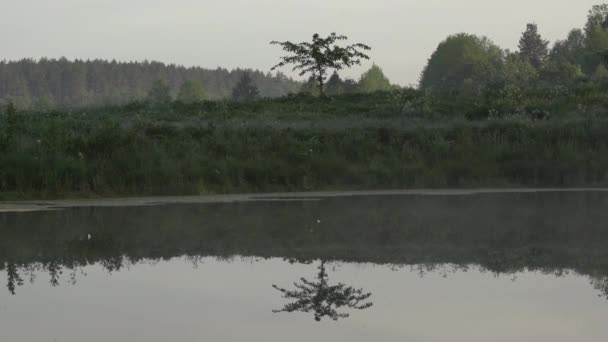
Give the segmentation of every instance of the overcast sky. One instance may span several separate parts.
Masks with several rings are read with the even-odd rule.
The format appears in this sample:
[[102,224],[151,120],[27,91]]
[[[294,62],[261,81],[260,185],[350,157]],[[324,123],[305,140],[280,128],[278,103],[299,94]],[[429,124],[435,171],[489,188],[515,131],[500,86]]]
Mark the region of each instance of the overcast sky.
[[[267,71],[280,57],[280,48],[267,44],[272,40],[306,41],[315,31],[325,35],[333,31],[349,36],[353,42],[362,42],[372,46],[371,59],[383,68],[392,82],[404,85],[417,82],[421,70],[439,42],[452,33],[465,32],[486,35],[503,48],[515,49],[519,37],[527,22],[536,21],[542,34],[552,41],[565,37],[572,27],[583,27],[587,12],[592,5],[608,1],[584,0],[222,0],[0,0],[0,58],[10,60],[28,57],[98,58],[124,60],[156,60],[168,63],[214,68],[220,66],[228,68],[245,67]],[[360,68],[343,74],[354,77],[360,74]]]

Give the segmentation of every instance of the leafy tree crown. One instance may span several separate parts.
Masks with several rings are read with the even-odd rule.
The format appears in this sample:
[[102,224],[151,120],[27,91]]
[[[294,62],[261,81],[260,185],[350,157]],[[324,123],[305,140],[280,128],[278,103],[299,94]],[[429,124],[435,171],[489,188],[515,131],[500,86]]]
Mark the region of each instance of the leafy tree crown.
[[349,39],[345,36],[332,33],[326,37],[322,37],[318,34],[314,34],[311,42],[292,43],[288,41],[282,42],[274,41],[270,43],[273,45],[280,45],[288,55],[281,57],[279,63],[272,68],[273,70],[293,63],[293,71],[298,71],[300,76],[311,74],[315,77],[319,85],[320,94],[323,95],[323,88],[327,75],[328,69],[341,70],[356,65],[360,65],[362,60],[370,58],[363,51],[372,50],[369,46],[359,43],[346,46],[340,46],[336,43]]

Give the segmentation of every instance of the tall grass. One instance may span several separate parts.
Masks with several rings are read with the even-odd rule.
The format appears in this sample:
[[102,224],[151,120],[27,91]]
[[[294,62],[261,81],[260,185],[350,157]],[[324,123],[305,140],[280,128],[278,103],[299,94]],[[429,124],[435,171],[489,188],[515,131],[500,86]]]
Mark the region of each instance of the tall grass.
[[[209,102],[194,105],[174,104],[164,107],[151,107],[143,102],[121,107],[94,108],[46,113],[21,112],[9,119],[4,113],[0,119],[0,192],[7,196],[43,197],[160,194],[186,194],[299,190],[427,187],[516,186],[608,186],[608,120],[604,118],[604,98],[584,99],[585,106],[579,97],[546,99],[530,95],[523,103],[537,102],[535,106],[507,105],[498,109],[484,109],[488,104],[471,102],[464,96],[430,95],[408,90],[399,92],[343,96],[329,100],[309,97],[295,97],[251,103]],[[568,104],[560,108],[555,104],[563,101]]]

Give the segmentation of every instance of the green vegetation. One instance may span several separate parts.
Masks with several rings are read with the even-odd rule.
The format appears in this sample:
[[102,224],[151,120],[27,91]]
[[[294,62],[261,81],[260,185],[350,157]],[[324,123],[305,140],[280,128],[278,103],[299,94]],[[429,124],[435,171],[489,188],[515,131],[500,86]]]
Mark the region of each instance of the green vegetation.
[[532,66],[537,69],[541,68],[548,55],[549,51],[548,49],[549,41],[543,39],[538,32],[538,26],[535,24],[527,24],[527,29],[522,35],[519,44],[520,55]]
[[8,124],[0,126],[0,192],[34,197],[131,195],[140,194],[185,194],[295,190],[489,186],[595,186],[608,185],[608,131],[606,85],[584,87],[563,93],[489,94],[485,97],[431,93],[412,89],[364,94],[343,95],[328,99],[306,96],[251,102],[207,102],[188,104],[179,102],[163,104],[135,103],[128,106],[53,112],[4,112],[0,119]]
[[198,103],[204,100],[206,96],[204,91],[202,87],[199,82],[193,80],[185,81],[180,90],[176,100],[186,104]]
[[428,63],[421,76],[420,85],[423,88],[442,90],[460,89],[467,86],[474,86],[478,89],[483,89],[496,82],[502,63],[502,50],[488,39],[466,34],[459,34],[449,37],[439,45],[437,49],[430,58]]
[[390,82],[383,72],[381,68],[374,64],[368,71],[363,74],[360,80],[359,85],[359,90],[364,93],[370,93],[380,91],[388,91],[392,89]]
[[271,74],[255,70],[241,69],[229,70],[221,68],[209,69],[168,65],[158,62],[124,62],[97,60],[86,60],[48,59],[44,58],[39,60],[27,59],[16,61],[0,61],[0,105],[13,102],[18,108],[36,110],[41,110],[108,105],[120,105],[139,100],[144,100],[155,83],[160,80],[169,87],[170,95],[176,96],[185,82],[194,81],[200,85],[209,99],[226,99],[231,97],[233,89],[246,72],[259,89],[260,96],[274,98],[297,92],[302,85],[280,73]]
[[154,83],[149,92],[147,98],[149,102],[157,105],[170,103],[172,100],[172,98],[168,84],[164,80],[159,80]]
[[[370,49],[365,45],[338,46],[346,37],[333,34],[325,38],[315,34],[311,43],[274,42],[288,52],[276,67],[292,64],[303,74],[313,74],[301,87],[301,92],[274,99],[265,97],[268,78],[246,72],[231,73],[235,78],[229,94],[234,101],[218,100],[215,88],[193,76],[195,70],[170,67],[165,75],[179,75],[180,87],[163,77],[150,82],[145,94],[124,105],[49,110],[42,100],[40,110],[16,110],[11,101],[0,114],[0,191],[1,198],[209,193],[369,188],[511,186],[608,186],[608,5],[593,6],[584,29],[572,30],[565,40],[556,42],[550,51],[536,24],[528,24],[522,35],[517,52],[503,50],[487,38],[468,34],[454,34],[441,43],[430,58],[417,89],[393,87],[379,66],[374,65],[357,81],[342,79],[336,70],[352,66],[369,57],[361,52]],[[292,84],[283,76],[275,76],[280,84]],[[326,81],[327,72],[335,71]]]
[[247,102],[249,101],[253,101],[259,98],[259,90],[253,81],[249,73],[244,73],[243,75],[233,90],[232,95],[232,99],[235,101],[243,101]]
[[298,71],[301,76],[311,73],[311,79],[315,79],[318,84],[319,95],[324,97],[324,85],[326,81],[328,70],[332,69],[339,70],[361,64],[361,60],[369,59],[369,56],[361,51],[372,50],[369,46],[359,43],[342,47],[337,44],[339,41],[343,41],[349,39],[345,36],[332,33],[324,38],[318,34],[314,34],[311,43],[305,42],[296,44],[288,41],[284,42],[272,41],[271,45],[279,45],[288,55],[281,57],[280,62],[271,69],[273,70],[288,65],[293,64],[293,71]]

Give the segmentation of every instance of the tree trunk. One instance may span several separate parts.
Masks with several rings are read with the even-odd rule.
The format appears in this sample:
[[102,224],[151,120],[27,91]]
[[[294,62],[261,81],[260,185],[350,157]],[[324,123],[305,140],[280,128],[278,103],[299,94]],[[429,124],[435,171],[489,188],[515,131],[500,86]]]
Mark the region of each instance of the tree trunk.
[[320,93],[320,97],[324,97],[324,83],[322,78],[319,78]]
[[317,66],[318,72],[318,78],[320,93],[320,97],[324,97],[324,71],[320,65]]

